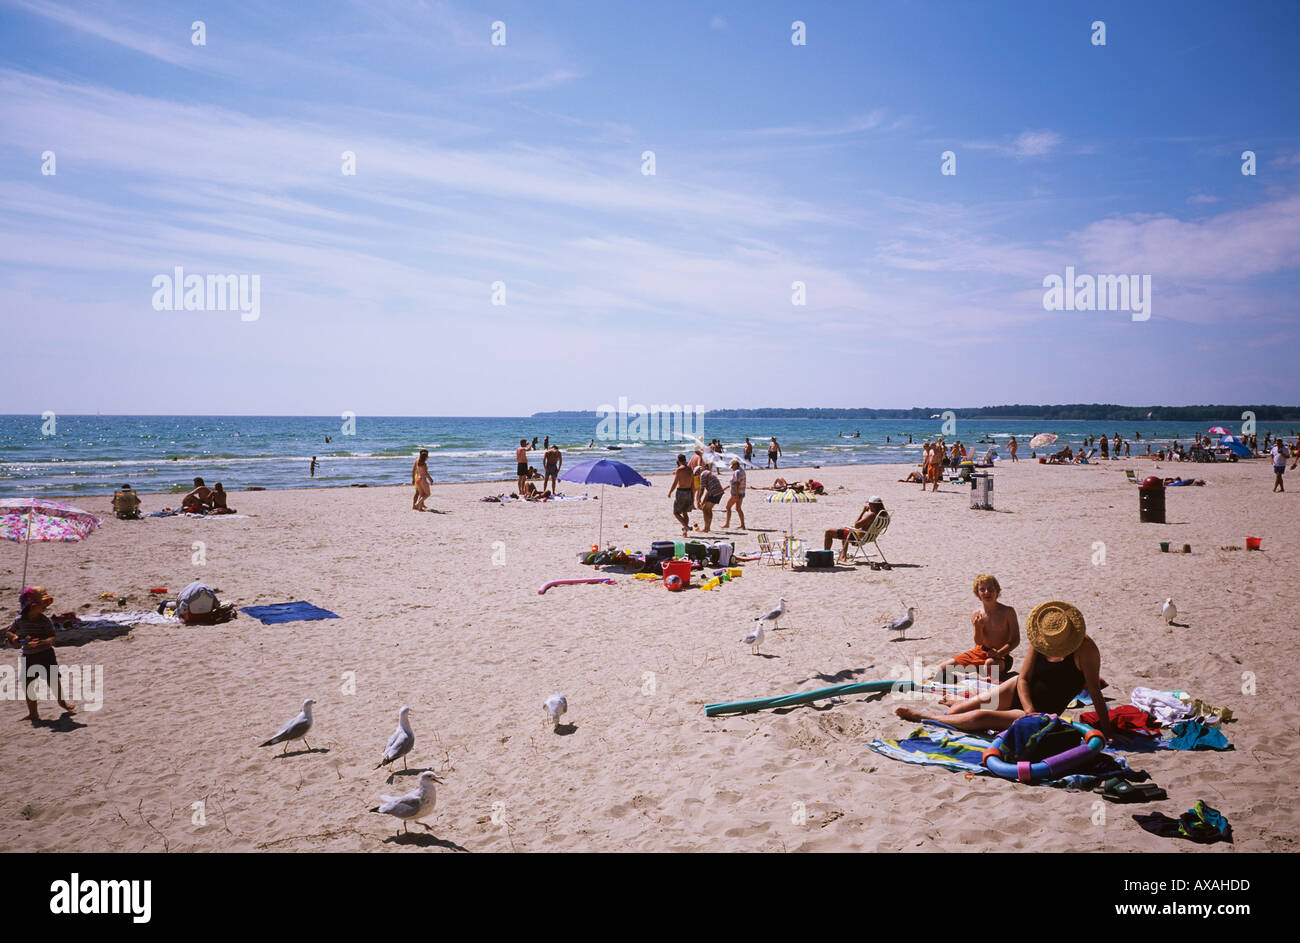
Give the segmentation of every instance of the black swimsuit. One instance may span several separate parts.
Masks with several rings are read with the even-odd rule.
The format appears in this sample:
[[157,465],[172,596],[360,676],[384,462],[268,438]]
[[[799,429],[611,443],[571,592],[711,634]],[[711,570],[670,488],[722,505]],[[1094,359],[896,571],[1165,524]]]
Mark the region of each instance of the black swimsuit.
[[[1036,658],[1030,684],[1030,696],[1038,713],[1060,714],[1084,688],[1086,683],[1082,672],[1075,663],[1073,652],[1062,661],[1053,662],[1040,655]],[[1012,709],[1023,710],[1017,686],[1013,696]]]

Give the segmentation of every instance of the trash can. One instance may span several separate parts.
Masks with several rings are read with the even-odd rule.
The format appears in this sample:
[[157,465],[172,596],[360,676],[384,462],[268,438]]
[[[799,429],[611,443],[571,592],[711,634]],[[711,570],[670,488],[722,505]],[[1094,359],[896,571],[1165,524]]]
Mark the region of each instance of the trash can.
[[1165,511],[1165,488],[1161,479],[1156,476],[1150,476],[1139,485],[1139,514],[1140,522],[1166,524]]
[[993,477],[991,473],[972,473],[970,478],[971,486],[971,509],[993,510]]

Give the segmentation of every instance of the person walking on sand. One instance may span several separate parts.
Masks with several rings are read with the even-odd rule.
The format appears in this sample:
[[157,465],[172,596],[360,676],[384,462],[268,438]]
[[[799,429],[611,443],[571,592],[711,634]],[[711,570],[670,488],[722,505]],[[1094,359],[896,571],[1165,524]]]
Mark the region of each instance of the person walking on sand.
[[1279,438],[1273,445],[1270,454],[1272,455],[1275,478],[1273,493],[1285,492],[1283,477],[1286,469],[1286,460],[1290,456],[1283,441]]
[[1008,445],[1012,463],[1018,462],[1017,452],[1018,448],[1017,441],[1014,435],[1010,439]]
[[413,498],[413,509],[419,511],[426,511],[425,502],[431,493],[431,477],[427,467],[428,449],[421,449],[412,469],[412,483],[416,489]]
[[768,455],[768,468],[779,468],[778,460],[782,452],[781,447],[773,435],[769,443],[767,455]]
[[694,476],[685,455],[680,453],[677,457],[677,465],[670,483],[669,494],[673,499],[673,514],[682,527],[682,537],[688,536],[690,529],[689,514],[693,507],[693,493]]
[[517,472],[517,494],[522,497],[525,490],[524,485],[528,478],[529,471],[528,464],[528,439],[520,439],[519,447],[516,450]]
[[700,508],[703,512],[703,532],[710,532],[711,528],[713,513],[717,503],[722,499],[725,489],[718,477],[714,472],[712,462],[706,462],[701,469],[700,477],[701,485],[701,501]]
[[20,666],[18,681],[22,688],[28,711],[28,719],[34,724],[40,721],[37,703],[30,682],[41,679],[42,673],[50,692],[67,714],[74,714],[77,710],[64,700],[58,666],[54,651],[55,630],[52,621],[44,614],[54,600],[40,585],[24,588],[20,595],[20,614],[5,631],[4,638],[9,645],[21,645]]
[[733,459],[730,463],[732,474],[727,488],[731,493],[725,509],[726,515],[722,529],[729,529],[731,525],[731,515],[734,508],[739,517],[740,529],[747,530],[742,505],[746,490],[746,474],[739,461]]
[[317,457],[313,455],[310,465],[310,477],[314,478],[314,474],[317,467]]

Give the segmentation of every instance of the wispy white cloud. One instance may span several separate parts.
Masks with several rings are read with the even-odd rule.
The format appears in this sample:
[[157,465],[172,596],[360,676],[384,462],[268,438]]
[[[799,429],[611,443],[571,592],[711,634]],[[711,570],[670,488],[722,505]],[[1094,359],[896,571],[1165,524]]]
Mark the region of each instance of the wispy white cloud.
[[1013,139],[1000,141],[966,141],[962,146],[977,150],[992,151],[1022,160],[1047,156],[1057,150],[1064,141],[1063,136],[1057,132],[1049,130],[1028,130],[1022,132]]

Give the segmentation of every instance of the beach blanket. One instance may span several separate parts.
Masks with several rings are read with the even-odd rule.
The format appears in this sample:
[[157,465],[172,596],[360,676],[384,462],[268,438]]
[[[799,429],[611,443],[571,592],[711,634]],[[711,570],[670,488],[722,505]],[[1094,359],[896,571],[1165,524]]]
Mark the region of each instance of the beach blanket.
[[244,607],[240,610],[266,624],[273,624],[300,621],[309,621],[341,618],[336,613],[317,607],[304,601],[292,602],[262,606]]
[[[875,752],[892,759],[913,764],[938,766],[971,774],[988,774],[982,763],[983,750],[993,745],[993,737],[965,733],[931,721],[924,721],[933,731],[918,727],[908,738],[897,740],[873,740],[870,745]],[[1137,781],[1149,778],[1145,773],[1131,770],[1124,758],[1101,752],[1085,770],[1054,779],[1041,781],[1037,784],[1072,790],[1090,790],[1108,778],[1120,777]]]
[[176,509],[165,509],[149,513],[145,516],[152,518],[182,516],[189,518],[215,519],[228,518],[243,518],[248,516],[236,513],[220,514],[209,513],[205,514],[190,512],[180,508]]
[[982,763],[982,751],[992,745],[992,740],[954,730],[934,724],[935,729],[931,732],[920,726],[907,738],[896,740],[874,740],[869,744],[873,750],[889,758],[912,764],[941,766],[945,768],[975,774],[988,774]]
[[122,610],[96,614],[81,615],[75,622],[64,624],[56,624],[56,631],[80,629],[98,629],[139,624],[162,625],[181,625],[180,620],[162,615],[155,611],[145,610]]

